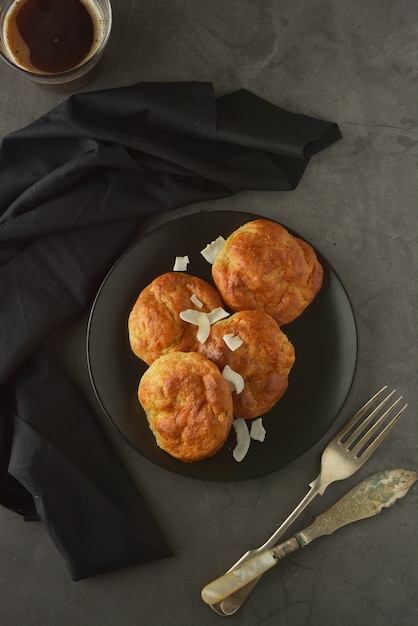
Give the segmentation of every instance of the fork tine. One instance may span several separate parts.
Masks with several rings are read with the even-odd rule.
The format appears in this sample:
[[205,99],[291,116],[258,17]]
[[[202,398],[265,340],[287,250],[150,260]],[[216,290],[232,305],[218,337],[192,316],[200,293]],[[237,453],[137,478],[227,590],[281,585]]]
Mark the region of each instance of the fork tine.
[[[402,395],[379,419],[361,439],[354,447],[352,450],[357,458],[361,458],[365,462],[369,457],[380,444],[393,427],[408,405],[407,403],[396,413],[376,437],[370,441],[372,435],[376,432],[383,422],[402,398]],[[370,440],[369,446],[366,444]]]
[[[353,425],[352,423],[351,429],[354,428],[356,429],[351,432],[349,432],[349,436],[341,438],[341,443],[344,443],[345,447],[349,448],[355,441],[361,437],[363,433],[367,432],[369,425],[375,418],[391,398],[395,394],[396,390],[394,390],[388,394],[363,421],[362,418],[365,412],[364,410]],[[401,401],[399,398],[397,402]]]
[[334,440],[342,443],[348,435],[357,422],[363,417],[366,412],[374,403],[377,399],[389,386],[385,385],[360,408],[355,414],[338,432],[335,436]]

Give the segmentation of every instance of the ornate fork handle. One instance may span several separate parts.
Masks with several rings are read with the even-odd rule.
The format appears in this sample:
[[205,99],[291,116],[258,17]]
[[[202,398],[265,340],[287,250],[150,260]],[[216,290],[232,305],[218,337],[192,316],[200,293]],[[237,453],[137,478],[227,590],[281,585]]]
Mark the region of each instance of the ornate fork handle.
[[[273,547],[277,541],[286,531],[312,501],[321,491],[320,475],[310,485],[310,490],[280,526],[264,544],[256,549],[250,550],[245,553],[228,571],[228,572],[264,551]],[[210,605],[213,610],[221,615],[233,615],[243,603],[252,591],[262,576],[260,576],[232,594],[219,603]]]

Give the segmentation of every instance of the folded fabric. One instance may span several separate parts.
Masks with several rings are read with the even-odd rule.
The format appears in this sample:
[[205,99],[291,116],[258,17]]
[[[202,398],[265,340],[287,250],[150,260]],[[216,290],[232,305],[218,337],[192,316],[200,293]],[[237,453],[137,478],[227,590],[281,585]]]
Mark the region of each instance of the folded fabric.
[[155,519],[106,439],[95,416],[65,374],[48,354],[45,343],[51,333],[86,307],[111,266],[147,216],[206,199],[219,198],[245,190],[291,190],[297,186],[312,155],[342,138],[336,124],[285,111],[244,90],[215,99],[211,83],[140,83],[127,87],[74,95],[29,126],[4,138],[0,147],[0,503],[29,519],[41,519],[65,560],[73,580],[166,556],[172,554]]

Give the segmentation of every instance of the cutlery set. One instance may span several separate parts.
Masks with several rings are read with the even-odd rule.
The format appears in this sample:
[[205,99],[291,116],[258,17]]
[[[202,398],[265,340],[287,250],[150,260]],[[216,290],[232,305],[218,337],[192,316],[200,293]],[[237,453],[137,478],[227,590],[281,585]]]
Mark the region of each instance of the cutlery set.
[[222,576],[202,588],[201,597],[218,614],[226,616],[234,614],[243,604],[265,571],[276,565],[278,561],[321,536],[330,534],[339,528],[355,521],[376,515],[405,495],[417,478],[417,473],[406,469],[384,470],[364,480],[352,489],[327,511],[316,518],[312,524],[283,543],[276,545],[278,540],[317,495],[322,495],[331,483],[350,477],[367,461],[396,423],[407,406],[400,396],[394,401],[395,390],[384,396],[386,385],[366,402],[328,444],[322,453],[320,473],[309,486],[310,490],[295,509],[266,542],[258,548],[248,551]]

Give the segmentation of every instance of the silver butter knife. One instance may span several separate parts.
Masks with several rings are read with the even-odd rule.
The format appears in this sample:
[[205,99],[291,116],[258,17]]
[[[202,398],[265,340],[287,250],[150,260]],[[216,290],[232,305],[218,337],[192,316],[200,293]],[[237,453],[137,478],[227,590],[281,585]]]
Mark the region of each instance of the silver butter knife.
[[260,554],[228,572],[204,587],[201,593],[202,600],[208,604],[218,603],[277,564],[279,560],[300,548],[306,546],[318,537],[331,534],[336,530],[350,523],[376,515],[381,512],[383,508],[388,508],[405,495],[416,480],[418,475],[415,471],[400,469],[380,471],[357,485],[325,512],[317,517],[311,525],[297,533],[288,540],[260,553]]

